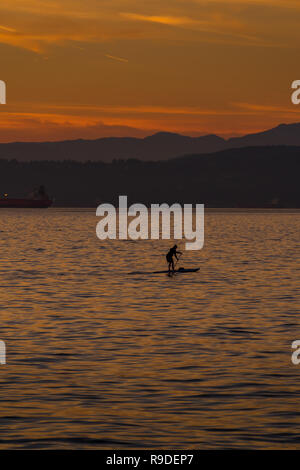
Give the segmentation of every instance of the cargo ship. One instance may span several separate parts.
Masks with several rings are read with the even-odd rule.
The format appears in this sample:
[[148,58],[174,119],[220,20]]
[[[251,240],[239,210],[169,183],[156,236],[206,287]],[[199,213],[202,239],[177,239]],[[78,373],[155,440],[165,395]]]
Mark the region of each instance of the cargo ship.
[[2,196],[0,196],[0,208],[47,208],[52,205],[53,201],[47,194],[45,190],[44,186],[40,186],[39,188],[35,190],[26,198],[9,198],[7,193]]

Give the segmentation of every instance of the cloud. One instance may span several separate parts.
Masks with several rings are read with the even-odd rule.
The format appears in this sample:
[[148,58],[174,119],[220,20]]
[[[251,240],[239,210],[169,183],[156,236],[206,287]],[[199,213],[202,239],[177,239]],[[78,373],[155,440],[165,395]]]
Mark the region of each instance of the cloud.
[[10,3],[5,0],[2,0],[0,6],[0,15],[1,19],[0,34],[0,43],[10,45],[40,53],[47,51],[51,45],[64,45],[71,42],[77,42],[95,44],[117,39],[128,39],[140,37],[144,35],[142,28],[133,28],[123,24],[116,14],[109,10],[97,11],[88,8],[89,0],[85,9],[77,10],[67,8],[69,2],[54,2],[37,4],[36,2],[26,2],[26,8],[23,1],[13,0]]
[[289,116],[295,114],[299,114],[299,110],[296,106],[291,103],[291,107],[282,106],[278,106],[263,104],[252,103],[240,102],[233,102],[232,105],[246,112],[254,114],[261,113],[266,113],[269,115],[272,113],[278,114],[282,116]]
[[[87,0],[83,2],[67,0],[1,0],[0,11],[1,22],[0,31],[0,42],[6,44],[40,53],[45,52],[52,46],[74,42],[88,43],[92,44],[123,39],[140,39],[189,40],[214,43],[256,45],[268,46],[273,45],[292,44],[292,41],[300,40],[300,34],[295,34],[298,28],[299,20],[293,11],[300,10],[300,4],[298,0],[227,0],[210,1],[206,0],[164,0],[164,2],[151,1],[143,3],[133,0]],[[179,36],[176,28],[182,28]],[[291,27],[284,26],[289,21]]]
[[16,32],[16,30],[12,28],[6,26],[0,25],[0,30],[7,32],[11,32],[12,33]]
[[121,62],[127,63],[130,61],[127,59],[115,56],[109,54],[105,54],[105,57]]
[[130,13],[122,13],[121,11],[120,16],[121,16],[127,19],[132,20],[139,21],[143,21],[161,24],[166,25],[176,26],[185,25],[199,24],[199,21],[186,17],[161,16],[155,16]]
[[130,126],[123,122],[114,124],[110,124],[104,123],[100,118],[76,117],[69,115],[59,115],[43,113],[0,113],[0,142],[25,141],[56,141],[81,138],[90,139],[96,139],[100,137],[115,136],[128,136],[143,137],[156,131],[155,129],[147,130]]
[[[235,3],[231,6],[226,6],[221,2],[203,2],[195,7],[191,7],[195,2],[188,0],[184,5],[180,2],[171,2],[166,0],[164,5],[148,5],[143,8],[138,2],[130,0],[125,1],[101,2],[102,7],[92,0],[86,0],[85,4],[71,2],[67,0],[61,1],[42,1],[29,0],[25,2],[20,0],[1,0],[0,11],[1,20],[0,33],[0,42],[28,49],[35,52],[45,51],[52,44],[61,44],[67,41],[73,41],[91,43],[96,43],[125,38],[149,38],[166,36],[172,38],[172,33],[151,28],[139,27],[132,28],[131,22],[155,24],[163,26],[180,27],[184,29],[190,29],[196,33],[209,33],[215,37],[201,36],[201,40],[214,41],[222,41],[222,36],[234,37],[249,41],[258,41],[257,34],[253,34],[247,18],[237,14],[234,5],[243,6],[245,2]],[[120,10],[125,5],[138,7],[146,11],[128,12]],[[191,11],[193,15],[186,16],[186,11]]]
[[300,5],[298,0],[285,0],[284,2],[281,0],[189,0],[191,4],[211,5],[217,8],[224,5],[224,4],[229,7],[234,6],[238,6],[239,8],[251,6],[266,6],[271,8],[278,6],[282,8],[291,8],[299,10],[300,9]]
[[83,138],[92,139],[109,136],[131,136],[142,137],[158,131],[164,131],[177,132],[189,135],[196,135],[214,133],[224,136],[229,136],[254,132],[276,126],[281,122],[295,122],[297,109],[294,105],[289,108],[238,102],[234,102],[228,109],[169,106],[133,106],[61,105],[41,104],[33,106],[32,103],[17,105],[9,105],[0,115],[0,141],[4,142],[13,141],[52,141]]
[[[36,113],[41,115],[57,117],[60,122],[62,120],[57,116],[69,116],[64,119],[71,119],[72,116],[88,116],[88,120],[95,120],[99,115],[109,117],[118,115],[118,119],[125,119],[121,116],[137,116],[135,115],[144,116],[150,115],[157,116],[161,115],[178,116],[213,116],[217,115],[221,116],[240,115],[247,115],[251,113],[252,109],[245,106],[241,103],[233,103],[234,107],[242,108],[238,110],[230,108],[226,109],[214,108],[208,108],[193,106],[163,106],[143,105],[137,106],[89,105],[50,105],[45,103],[44,105],[35,106]],[[23,109],[32,107],[32,103],[22,104]],[[20,106],[17,107],[20,111]]]
[[[261,35],[254,33],[243,18],[236,16],[230,13],[209,8],[211,9],[202,12],[202,19],[192,18],[184,16],[157,16],[131,13],[121,12],[120,16],[130,21],[145,22],[174,27],[178,27],[191,30],[195,33],[202,33],[198,40],[210,42],[237,43],[237,40],[245,44],[259,45],[262,44],[268,45],[268,41]],[[200,9],[197,14],[200,15]]]

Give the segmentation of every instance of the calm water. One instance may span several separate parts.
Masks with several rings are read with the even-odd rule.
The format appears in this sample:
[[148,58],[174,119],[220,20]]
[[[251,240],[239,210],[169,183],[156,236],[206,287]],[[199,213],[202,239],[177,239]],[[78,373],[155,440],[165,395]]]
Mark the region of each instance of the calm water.
[[106,449],[139,448],[300,448],[300,367],[291,364],[291,341],[300,339],[299,318],[300,309],[299,254],[300,213],[206,213],[205,248],[198,252],[185,252],[182,267],[201,266],[200,273],[170,277],[163,275],[127,275],[131,271],[164,269],[166,251],[170,243],[166,241],[99,241],[94,233],[97,221],[94,211],[61,209],[19,211],[2,209],[0,213],[1,274],[0,297],[1,320],[0,337],[7,345],[7,365],[0,365],[0,448],[102,448]]

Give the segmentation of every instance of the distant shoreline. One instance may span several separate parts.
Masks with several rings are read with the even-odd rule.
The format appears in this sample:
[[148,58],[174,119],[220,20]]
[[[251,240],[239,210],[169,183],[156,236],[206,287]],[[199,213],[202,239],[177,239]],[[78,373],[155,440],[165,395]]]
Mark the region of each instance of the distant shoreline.
[[170,205],[174,203],[205,204],[206,209],[236,211],[241,209],[282,210],[300,208],[300,190],[299,183],[300,161],[300,147],[251,147],[231,150],[205,155],[193,155],[162,162],[144,162],[136,160],[118,161],[113,163],[61,161],[27,162],[0,160],[0,188],[2,194],[8,194],[9,198],[21,197],[36,187],[43,185],[56,206],[65,207],[95,207],[104,202],[118,206],[119,195],[127,195],[129,205],[138,202],[146,205],[166,203]]
[[[204,205],[205,213],[219,213],[217,212],[238,213],[244,212],[251,213],[300,213],[300,208],[269,208],[265,207],[259,208],[260,207],[255,208],[255,207],[251,208],[245,207],[236,208],[226,207],[205,207],[205,203]],[[64,205],[60,206],[56,206],[54,205],[46,210],[51,211],[59,209],[64,210],[64,209],[73,210],[71,209],[78,210],[83,210],[96,211],[97,206],[94,207],[90,206],[79,206],[81,205],[68,206]],[[147,208],[151,208],[149,205],[145,204]]]

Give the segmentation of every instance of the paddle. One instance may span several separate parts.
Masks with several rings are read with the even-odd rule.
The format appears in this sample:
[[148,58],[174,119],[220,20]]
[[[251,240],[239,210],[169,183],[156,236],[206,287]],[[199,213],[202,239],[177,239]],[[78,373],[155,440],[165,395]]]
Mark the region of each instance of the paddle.
[[172,274],[175,274],[175,268],[179,260],[180,260],[181,254],[180,255],[179,253],[178,258],[175,263],[174,266],[174,270]]

